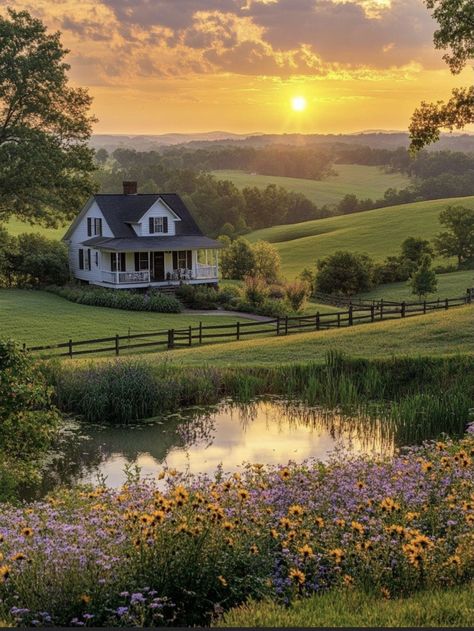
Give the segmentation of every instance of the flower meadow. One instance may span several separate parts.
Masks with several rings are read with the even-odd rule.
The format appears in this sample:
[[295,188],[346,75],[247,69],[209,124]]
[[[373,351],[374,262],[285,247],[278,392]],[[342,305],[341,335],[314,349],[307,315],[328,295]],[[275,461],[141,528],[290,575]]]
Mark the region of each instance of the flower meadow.
[[389,459],[370,459],[338,453],[326,464],[315,461],[275,467],[254,464],[243,466],[241,473],[227,474],[219,469],[212,479],[202,476],[193,477],[165,468],[155,480],[131,480],[121,488],[113,490],[103,487],[65,491],[36,503],[0,506],[0,620],[21,626],[146,626],[208,624],[229,608],[251,598],[271,598],[282,603],[331,589],[359,589],[389,599],[429,587],[444,587],[474,579],[474,436],[471,431],[461,440],[428,443],[401,451]]

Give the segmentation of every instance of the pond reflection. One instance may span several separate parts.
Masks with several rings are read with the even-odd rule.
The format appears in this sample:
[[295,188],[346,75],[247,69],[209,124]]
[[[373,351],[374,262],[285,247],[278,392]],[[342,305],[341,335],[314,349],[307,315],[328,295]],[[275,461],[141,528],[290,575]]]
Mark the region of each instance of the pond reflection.
[[97,426],[75,423],[69,423],[45,466],[42,482],[23,489],[22,496],[28,499],[41,496],[59,486],[72,486],[79,483],[95,483],[103,478],[108,486],[118,487],[125,481],[125,468],[137,465],[143,476],[156,474],[164,465],[194,473],[212,473],[221,463],[226,471],[235,471],[245,462],[271,464],[286,463],[290,460],[298,462],[310,457],[326,460],[331,452],[339,446],[354,453],[377,454],[391,454],[394,448],[394,440],[389,424],[364,415],[348,415],[337,411],[309,407],[274,398],[256,401],[244,406],[227,401],[213,407],[188,409],[182,413],[165,416],[130,426]]

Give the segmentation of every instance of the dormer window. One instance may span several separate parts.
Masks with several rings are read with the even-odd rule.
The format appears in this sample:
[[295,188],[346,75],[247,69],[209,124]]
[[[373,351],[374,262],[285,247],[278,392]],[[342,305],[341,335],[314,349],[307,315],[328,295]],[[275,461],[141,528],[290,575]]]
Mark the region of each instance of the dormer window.
[[89,237],[93,236],[102,236],[102,218],[93,218],[89,217],[87,220],[87,233]]
[[149,217],[149,234],[162,233],[168,233],[168,217]]

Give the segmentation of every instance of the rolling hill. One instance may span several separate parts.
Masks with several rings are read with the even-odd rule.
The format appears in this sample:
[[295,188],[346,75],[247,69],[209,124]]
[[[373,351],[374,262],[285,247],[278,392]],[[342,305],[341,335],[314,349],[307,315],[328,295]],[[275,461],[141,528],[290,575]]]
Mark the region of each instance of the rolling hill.
[[341,165],[333,165],[338,174],[321,181],[276,176],[256,175],[234,170],[221,170],[213,171],[214,175],[220,179],[230,180],[240,189],[253,186],[264,188],[270,183],[303,194],[319,207],[325,205],[337,204],[346,194],[354,193],[359,199],[380,199],[388,188],[405,188],[410,182],[409,178],[401,174],[387,174],[377,167],[373,166],[351,165]]
[[295,224],[277,226],[272,228],[255,231],[246,236],[250,241],[265,240],[275,244],[281,255],[283,272],[288,278],[295,277],[304,267],[313,268],[317,260],[325,257],[339,249],[349,250],[353,252],[366,253],[378,260],[397,253],[403,240],[409,236],[432,239],[440,229],[438,218],[440,211],[448,205],[464,205],[474,209],[474,197],[467,197],[427,201],[396,206]]

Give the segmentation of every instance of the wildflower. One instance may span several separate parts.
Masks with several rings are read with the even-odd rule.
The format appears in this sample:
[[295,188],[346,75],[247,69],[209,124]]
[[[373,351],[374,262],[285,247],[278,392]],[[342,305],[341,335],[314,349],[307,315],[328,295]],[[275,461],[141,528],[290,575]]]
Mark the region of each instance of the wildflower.
[[289,530],[292,526],[292,523],[288,518],[284,517],[279,520],[279,522],[280,526],[284,528],[285,530]]
[[316,517],[315,520],[316,525],[320,528],[324,528],[325,523],[323,518],[321,517]]
[[351,527],[352,529],[360,534],[363,534],[365,530],[364,526],[360,523],[356,521],[352,521],[351,523]]
[[345,557],[344,552],[341,548],[336,548],[329,551],[329,556],[333,558],[333,559],[336,564],[340,564],[343,561]]
[[29,527],[26,527],[21,530],[21,534],[26,537],[31,537],[33,534],[33,529]]
[[304,573],[300,570],[296,568],[292,568],[289,573],[289,578],[295,582],[300,585],[302,585],[305,583],[306,577]]
[[174,491],[174,495],[177,507],[178,506],[183,506],[186,501],[187,501],[189,497],[189,493],[187,491],[184,487],[180,485],[180,486],[176,487]]
[[231,548],[234,547],[234,542],[233,538],[229,537],[225,539],[225,544],[226,542],[227,546]]
[[290,472],[288,468],[284,468],[278,472],[279,477],[283,480],[288,480],[290,477]]
[[360,490],[362,489],[365,488],[365,483],[363,481],[359,480],[358,482],[357,480],[356,487]]
[[2,582],[8,578],[10,574],[11,570],[11,567],[8,565],[3,565],[1,566],[0,567],[0,582]]
[[335,522],[336,526],[340,527],[344,527],[346,522],[345,521],[344,519],[339,519],[341,518],[335,520]]
[[344,585],[348,586],[348,587],[353,585],[354,581],[353,577],[347,574],[346,573],[343,577],[343,579]]
[[246,489],[240,488],[238,491],[238,495],[241,500],[243,501],[248,499],[249,497],[249,493]]
[[288,512],[290,515],[295,516],[302,516],[304,513],[304,508],[299,505],[293,505],[289,507]]
[[181,522],[176,528],[176,533],[180,534],[178,533],[184,532],[184,533],[188,532],[188,527],[186,523],[187,522]]
[[454,566],[459,567],[461,564],[461,559],[459,555],[453,555],[448,559],[448,563]]
[[277,530],[273,528],[273,529],[270,530],[270,534],[273,539],[277,539],[278,538],[278,534]]
[[412,521],[413,521],[419,517],[419,513],[415,512],[407,512],[405,517],[406,521],[410,523]]
[[82,594],[80,598],[80,602],[84,605],[88,605],[91,600],[91,598],[90,596],[86,594]]
[[250,548],[250,553],[255,556],[259,554],[259,550],[257,545],[253,544]]
[[422,468],[423,472],[428,472],[432,470],[433,466],[432,462],[426,461],[422,463]]
[[18,561],[24,560],[26,559],[26,555],[22,552],[18,552],[12,556],[11,560],[15,562]]
[[380,506],[382,510],[382,511],[391,513],[400,509],[400,507],[392,498],[388,497],[386,497],[381,501]]
[[228,584],[225,578],[221,575],[217,577],[222,586],[227,587],[228,585]]
[[314,556],[313,550],[309,545],[305,544],[305,545],[299,548],[298,547],[298,552],[302,557],[306,559],[310,558]]
[[222,526],[224,530],[229,531],[233,530],[235,527],[233,523],[228,521],[224,521],[222,525]]
[[381,591],[381,594],[384,599],[390,599],[391,594],[388,588],[383,586],[380,591]]

